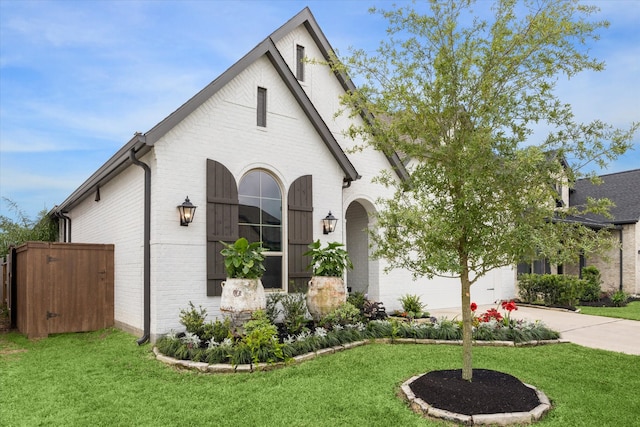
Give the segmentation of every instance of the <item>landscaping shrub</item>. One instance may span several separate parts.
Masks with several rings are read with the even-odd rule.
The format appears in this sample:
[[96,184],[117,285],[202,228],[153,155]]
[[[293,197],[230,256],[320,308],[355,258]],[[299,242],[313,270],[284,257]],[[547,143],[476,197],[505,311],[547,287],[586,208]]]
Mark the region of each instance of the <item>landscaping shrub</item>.
[[531,274],[523,274],[518,277],[519,296],[522,301],[530,303],[541,303],[551,306],[576,306],[586,282],[573,275]]
[[[246,346],[250,352],[252,363],[267,362],[274,362],[278,360],[284,360],[280,342],[277,337],[277,327],[270,322],[263,310],[259,310],[253,313],[251,320],[245,323],[244,327],[245,333],[241,340],[240,347]],[[233,355],[237,358],[239,356]]]
[[319,325],[327,329],[332,329],[336,325],[344,326],[348,324],[357,324],[360,320],[360,311],[350,303],[346,302],[331,312],[319,321]]
[[366,321],[377,320],[382,320],[387,318],[386,310],[382,302],[378,302],[366,300],[363,307],[361,311],[362,316]]
[[597,267],[593,266],[587,266],[582,269],[582,277],[584,284],[581,291],[581,295],[579,297],[580,301],[597,301],[600,299],[602,291],[601,290],[601,275]]
[[407,294],[400,297],[399,300],[403,308],[403,312],[406,313],[405,317],[412,318],[417,318],[428,317],[429,313],[423,310],[427,305],[423,303],[418,295],[413,295]]
[[278,318],[282,311],[279,307],[279,303],[281,302],[282,298],[285,294],[277,292],[267,294],[266,301],[266,307],[265,312],[268,318],[271,322],[275,324]]
[[180,323],[186,327],[187,332],[200,336],[203,334],[204,328],[204,323],[206,315],[206,309],[202,308],[200,305],[198,310],[191,301],[189,303],[189,309],[184,309],[180,310]]
[[305,295],[303,294],[286,294],[281,299],[283,318],[283,324],[287,334],[294,335],[298,334],[304,330],[308,330],[307,325],[309,321]]
[[360,310],[363,310],[365,303],[367,300],[364,293],[360,291],[356,291],[350,293],[347,298],[347,302],[348,302]]
[[618,290],[611,295],[611,300],[614,306],[619,307],[626,306],[629,297],[624,291],[620,290]]
[[363,292],[356,291],[349,294],[347,301],[355,307],[360,310],[361,317],[363,321],[380,320],[387,318],[386,310],[383,304],[384,303],[368,300]]
[[232,331],[231,320],[228,318],[223,319],[222,321],[217,319],[213,322],[208,322],[203,325],[203,335],[201,336],[202,340],[207,341],[212,340],[219,343],[226,339],[232,337]]

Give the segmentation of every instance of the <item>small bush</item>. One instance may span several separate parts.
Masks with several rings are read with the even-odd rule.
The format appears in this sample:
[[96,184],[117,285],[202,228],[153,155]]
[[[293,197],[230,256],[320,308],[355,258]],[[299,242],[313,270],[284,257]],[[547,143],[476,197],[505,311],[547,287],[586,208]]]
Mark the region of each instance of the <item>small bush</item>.
[[413,295],[407,294],[400,297],[399,300],[402,306],[404,311],[408,313],[421,313],[426,305],[422,303],[420,297],[417,295]]
[[580,301],[596,301],[600,299],[601,293],[601,283],[602,283],[600,271],[594,266],[587,266],[582,269],[582,278],[584,282],[584,286],[581,290]]
[[247,347],[251,355],[251,359],[254,363],[265,362],[276,362],[274,361],[284,359],[281,347],[277,337],[277,327],[271,323],[263,310],[258,310],[252,314],[252,319],[245,323],[244,327],[245,331],[241,344]]
[[346,302],[331,312],[319,321],[320,326],[326,329],[332,329],[336,325],[344,326],[350,324],[357,324],[360,320],[360,311],[350,303]]
[[222,321],[217,319],[213,322],[209,322],[204,324],[202,330],[204,331],[200,337],[203,341],[207,341],[212,339],[217,342],[222,342],[226,338],[232,337],[232,331],[231,322],[229,318],[226,318]]
[[379,302],[372,301],[366,300],[362,309],[361,308],[361,313],[364,319],[368,321],[377,320],[383,320],[388,317],[383,303]]
[[612,302],[614,306],[618,307],[622,307],[627,305],[627,300],[628,302],[629,297],[624,291],[620,290],[619,290],[614,293],[610,297]]
[[275,293],[271,293],[267,295],[266,302],[266,308],[265,312],[268,318],[271,322],[275,324],[278,318],[281,313],[281,310],[278,305],[281,301],[285,294],[276,292]]
[[348,297],[347,298],[347,302],[351,303],[352,305],[362,311],[367,300],[364,293],[360,291],[356,291],[351,293],[350,293]]
[[202,336],[204,331],[204,323],[206,316],[206,310],[200,306],[197,310],[191,301],[189,303],[189,309],[180,309],[180,323],[186,327],[187,332],[200,336]]
[[306,299],[304,294],[286,294],[281,299],[281,303],[283,308],[282,312],[284,317],[283,319],[283,323],[287,333],[291,335],[296,335],[308,329],[307,326],[308,321],[307,312]]

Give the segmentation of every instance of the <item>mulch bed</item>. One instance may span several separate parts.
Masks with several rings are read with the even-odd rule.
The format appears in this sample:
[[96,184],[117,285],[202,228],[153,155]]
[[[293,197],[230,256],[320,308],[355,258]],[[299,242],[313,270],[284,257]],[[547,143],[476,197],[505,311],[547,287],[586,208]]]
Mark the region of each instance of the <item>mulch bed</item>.
[[417,397],[434,407],[459,414],[470,415],[522,412],[531,411],[540,404],[536,392],[511,375],[491,370],[473,369],[473,378],[471,382],[462,379],[462,370],[457,370],[444,370],[428,372],[410,384],[410,388]]
[[[608,296],[597,301],[586,301],[580,302],[579,306],[580,305],[584,306],[599,307],[614,307],[616,306],[613,302]],[[629,298],[626,303],[632,302],[635,301],[640,301],[640,298]]]
[[[595,301],[581,301],[577,304],[581,306],[602,307],[617,307],[609,297],[604,297],[599,300]],[[553,305],[547,305],[531,303],[521,303],[517,300],[520,305],[525,306],[551,308],[556,308],[563,309],[571,311],[577,311],[578,308],[573,306]],[[626,303],[637,301],[640,301],[640,298],[634,297],[629,297]]]

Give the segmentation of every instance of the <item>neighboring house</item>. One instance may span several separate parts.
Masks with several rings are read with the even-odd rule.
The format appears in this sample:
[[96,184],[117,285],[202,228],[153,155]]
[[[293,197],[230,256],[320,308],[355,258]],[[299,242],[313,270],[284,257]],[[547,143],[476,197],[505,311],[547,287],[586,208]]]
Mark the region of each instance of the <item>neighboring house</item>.
[[595,266],[600,270],[603,281],[602,287],[603,291],[611,292],[621,289],[630,294],[640,294],[640,169],[599,176],[603,182],[599,185],[594,184],[588,179],[578,180],[569,195],[569,205],[574,206],[586,204],[587,198],[601,199],[606,198],[612,201],[615,206],[610,209],[612,218],[591,214],[579,219],[581,223],[597,229],[612,227],[610,233],[619,240],[620,246],[606,255],[606,260],[601,257],[581,257],[580,264],[576,266],[565,266],[564,273],[571,274],[579,274],[582,267],[591,265]]
[[[400,308],[398,298],[405,293],[418,294],[429,308],[460,306],[460,280],[441,278],[413,281],[410,272],[398,269],[384,274],[385,261],[371,259],[368,234],[378,198],[392,196],[391,191],[371,181],[383,170],[393,171],[400,180],[406,177],[406,170],[397,156],[387,156],[372,149],[351,153],[349,149],[358,143],[343,135],[354,119],[347,114],[336,116],[342,95],[354,85],[345,75],[333,73],[326,64],[333,50],[307,7],[255,47],[229,69],[148,132],[135,136],[52,212],[60,219],[61,240],[90,243],[111,243],[115,245],[115,317],[117,326],[153,340],[172,329],[179,329],[179,312],[191,302],[207,309],[211,318],[219,315],[221,284],[225,277],[219,241],[232,241],[241,236],[263,241],[268,248],[264,286],[269,291],[293,292],[303,290],[310,277],[303,254],[313,240],[344,242],[355,266],[347,275],[347,286],[353,291],[364,291],[371,299],[384,302],[388,310]],[[493,271],[472,286],[472,299],[480,305],[515,296],[515,269],[506,268]],[[187,196],[197,208],[193,222],[186,227],[180,226],[177,207]],[[335,232],[323,235],[322,219],[331,212],[339,219]]]

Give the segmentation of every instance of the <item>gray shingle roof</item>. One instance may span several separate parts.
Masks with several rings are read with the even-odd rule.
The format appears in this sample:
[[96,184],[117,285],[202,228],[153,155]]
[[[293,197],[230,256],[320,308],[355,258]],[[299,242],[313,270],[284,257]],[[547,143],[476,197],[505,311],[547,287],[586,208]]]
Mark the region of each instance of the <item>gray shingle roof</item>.
[[570,194],[570,206],[584,204],[588,196],[597,199],[606,198],[612,201],[616,205],[609,210],[614,218],[609,219],[599,215],[586,215],[587,219],[600,222],[614,224],[636,223],[640,221],[640,169],[636,169],[627,171],[600,176],[603,182],[599,185],[595,185],[588,179],[584,179],[578,180]]

